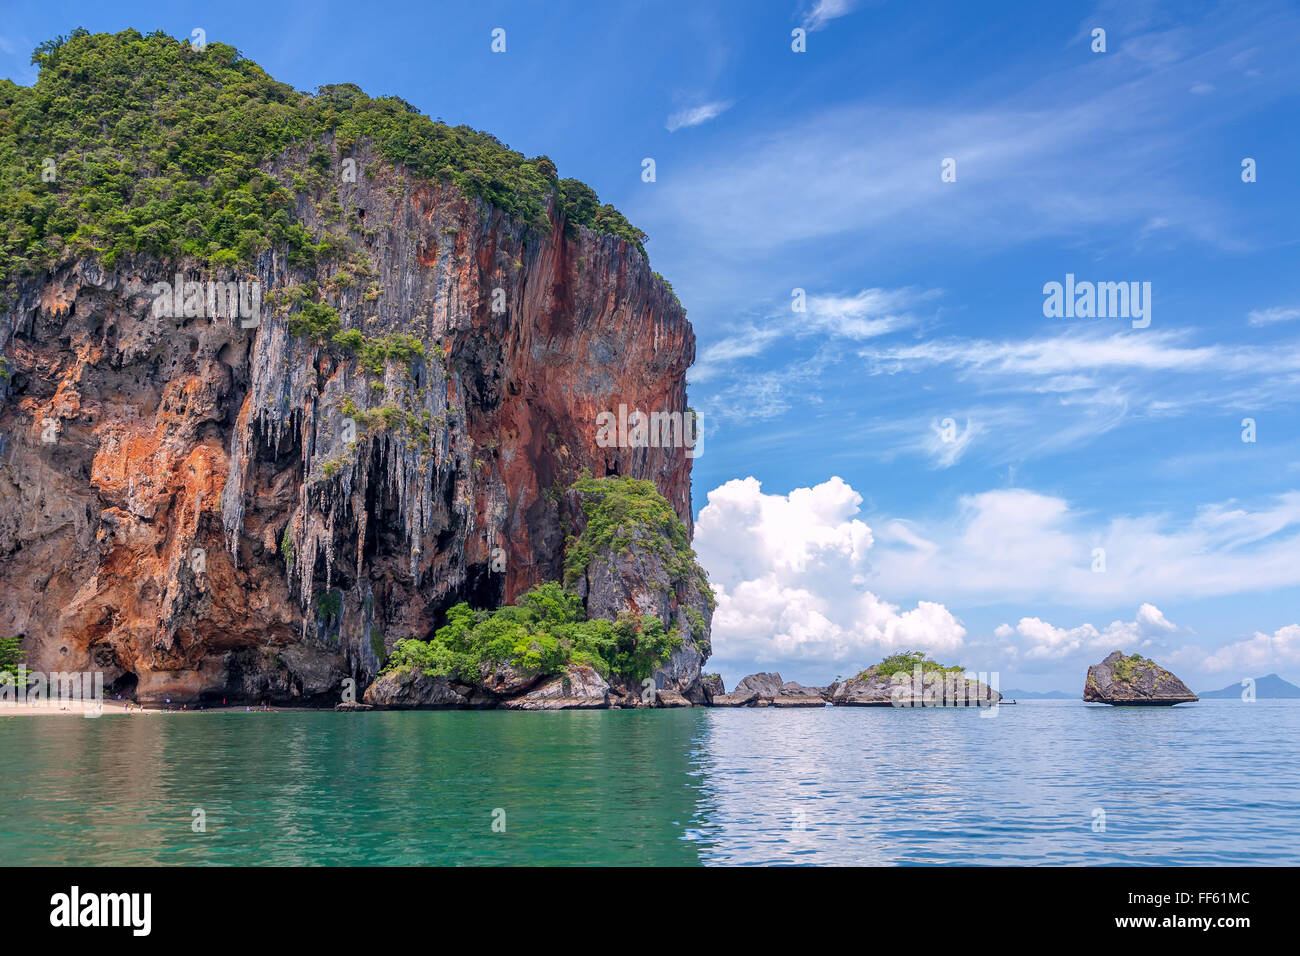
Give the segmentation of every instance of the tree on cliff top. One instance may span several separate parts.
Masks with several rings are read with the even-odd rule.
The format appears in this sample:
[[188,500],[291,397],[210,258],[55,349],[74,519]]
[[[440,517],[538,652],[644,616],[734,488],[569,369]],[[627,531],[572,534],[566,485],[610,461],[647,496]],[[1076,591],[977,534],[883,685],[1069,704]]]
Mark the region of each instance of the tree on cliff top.
[[67,255],[97,259],[110,268],[124,254],[141,253],[169,259],[187,255],[214,265],[247,264],[267,248],[284,248],[305,259],[330,252],[326,238],[314,236],[296,220],[294,196],[259,168],[292,146],[317,142],[329,134],[346,150],[367,139],[381,155],[418,177],[448,181],[538,230],[550,229],[547,208],[552,199],[570,227],[583,226],[630,241],[640,249],[645,236],[611,206],[598,204],[595,193],[573,180],[558,181],[549,158],[528,159],[485,132],[433,121],[397,97],[371,98],[353,84],[324,86],[313,97],[275,80],[229,45],[213,42],[198,50],[163,33],[92,34],[81,28],[40,45],[32,56],[41,71],[32,88],[0,80],[0,282],[45,268]]

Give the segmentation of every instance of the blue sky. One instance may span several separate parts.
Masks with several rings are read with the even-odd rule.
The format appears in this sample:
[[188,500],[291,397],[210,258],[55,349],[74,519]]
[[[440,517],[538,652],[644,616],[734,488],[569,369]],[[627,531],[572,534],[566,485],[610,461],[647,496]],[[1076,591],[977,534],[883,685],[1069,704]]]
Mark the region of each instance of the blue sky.
[[[9,2],[0,29],[0,74],[32,83],[31,48],[74,27],[207,32],[301,89],[347,80],[374,94],[398,94],[432,116],[485,129],[527,155],[545,153],[648,231],[652,265],[671,280],[697,329],[698,357],[689,392],[706,428],[705,454],[694,463],[698,549],[723,597],[715,627],[716,662],[729,683],[757,668],[818,684],[907,644],[1001,675],[1002,686],[1081,688],[1085,668],[1115,646],[1151,653],[1201,690],[1272,671],[1300,681],[1300,182],[1299,12],[1293,4],[1015,3],[782,2],[565,4],[315,3],[57,3]],[[1069,275],[1092,281],[1151,283],[1151,321],[1045,318],[1043,285]],[[507,53],[490,52],[494,27],[506,29]],[[642,158],[656,159],[656,182],[641,181]],[[791,51],[793,29],[807,30],[807,52]],[[1257,182],[1242,182],[1244,158],[1256,160]],[[792,311],[794,288],[806,290],[807,311]],[[955,159],[956,181],[940,181],[944,159]],[[1255,419],[1256,442],[1242,442],[1244,418]],[[1106,52],[1093,52],[1093,29],[1106,30]]]

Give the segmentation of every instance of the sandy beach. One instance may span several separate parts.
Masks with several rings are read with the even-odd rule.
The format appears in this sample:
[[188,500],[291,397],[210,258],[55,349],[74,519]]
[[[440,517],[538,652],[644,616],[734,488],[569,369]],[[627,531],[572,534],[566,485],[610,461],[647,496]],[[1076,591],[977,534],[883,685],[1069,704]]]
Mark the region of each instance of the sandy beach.
[[102,716],[170,716],[224,713],[269,713],[324,710],[329,708],[284,707],[276,706],[263,710],[261,706],[238,705],[180,709],[177,705],[169,709],[166,705],[143,707],[130,701],[105,699],[102,703],[91,701],[43,701],[31,703],[0,702],[0,717],[60,717],[77,716],[91,718]]

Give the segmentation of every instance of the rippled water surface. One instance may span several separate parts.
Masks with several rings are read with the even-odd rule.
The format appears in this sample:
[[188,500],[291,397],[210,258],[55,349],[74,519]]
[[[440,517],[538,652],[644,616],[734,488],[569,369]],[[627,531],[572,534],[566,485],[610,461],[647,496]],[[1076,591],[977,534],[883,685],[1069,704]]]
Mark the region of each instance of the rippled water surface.
[[[0,862],[7,864],[670,864],[725,863],[838,864],[1300,864],[1300,701],[1209,701],[1172,708],[1110,708],[1066,701],[1034,701],[1001,708],[991,720],[972,710],[865,709],[613,711],[604,712],[230,713],[80,717],[0,716]],[[207,832],[194,832],[195,809],[204,814]]]

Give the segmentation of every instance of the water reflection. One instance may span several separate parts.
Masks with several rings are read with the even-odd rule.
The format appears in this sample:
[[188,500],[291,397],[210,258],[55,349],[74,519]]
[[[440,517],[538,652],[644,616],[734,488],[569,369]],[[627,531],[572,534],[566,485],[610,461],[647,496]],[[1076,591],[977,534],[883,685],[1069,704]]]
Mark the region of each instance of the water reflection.
[[[1294,863],[1300,860],[1300,808],[1294,798],[1300,775],[1295,757],[1300,705],[1285,701],[1256,702],[1254,710],[1231,702],[1207,702],[1184,708],[1093,708],[1074,701],[1046,701],[1000,709],[997,719],[981,719],[973,711],[834,708],[786,711],[709,711],[702,859],[707,863],[906,865],[925,864],[1171,864]],[[1104,812],[1105,829],[1094,828],[1098,808]]]
[[[1002,709],[994,720],[968,710],[864,708],[531,713],[309,713],[0,718],[0,860],[7,864],[544,864],[687,865],[699,863],[857,864],[1300,863],[1300,770],[1294,750],[1300,735],[1300,701],[1209,701],[1188,707],[1119,709],[1045,700]],[[203,810],[207,832],[194,832],[194,810]],[[1093,829],[1100,810],[1106,829]]]
[[[702,711],[665,712],[258,714],[107,716],[94,720],[19,718],[0,722],[0,758],[7,768],[0,782],[0,854],[7,863],[409,864],[692,864],[698,862],[697,843],[682,836],[699,821]],[[206,814],[206,833],[193,832],[194,808]]]

